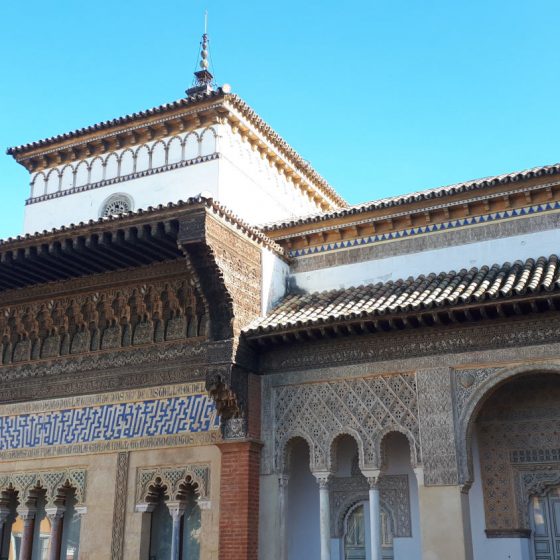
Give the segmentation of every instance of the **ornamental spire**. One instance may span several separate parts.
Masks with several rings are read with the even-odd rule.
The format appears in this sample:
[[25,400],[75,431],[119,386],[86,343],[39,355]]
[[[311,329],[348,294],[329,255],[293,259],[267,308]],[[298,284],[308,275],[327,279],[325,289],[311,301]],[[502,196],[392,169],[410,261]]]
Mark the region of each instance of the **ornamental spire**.
[[208,14],[206,10],[205,15],[205,20],[204,31],[200,45],[201,47],[199,63],[200,69],[194,72],[194,78],[192,86],[186,90],[187,96],[195,95],[199,93],[208,93],[214,89],[213,75],[209,70],[209,52],[208,48],[209,40],[207,31],[208,23]]

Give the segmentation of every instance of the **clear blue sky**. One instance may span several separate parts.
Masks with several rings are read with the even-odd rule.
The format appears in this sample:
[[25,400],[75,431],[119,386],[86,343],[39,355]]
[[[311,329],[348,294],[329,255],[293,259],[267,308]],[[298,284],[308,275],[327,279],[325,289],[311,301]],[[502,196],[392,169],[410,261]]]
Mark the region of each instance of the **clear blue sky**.
[[0,238],[20,232],[24,201],[28,194],[27,172],[3,153],[6,147],[36,140],[177,99],[191,82],[206,7],[209,11],[212,60],[218,83],[228,83],[351,203],[560,161],[560,71],[560,3],[556,1],[499,0],[307,1],[284,0],[280,2],[207,0],[97,1],[0,1],[0,45],[2,53],[0,91],[0,189]]

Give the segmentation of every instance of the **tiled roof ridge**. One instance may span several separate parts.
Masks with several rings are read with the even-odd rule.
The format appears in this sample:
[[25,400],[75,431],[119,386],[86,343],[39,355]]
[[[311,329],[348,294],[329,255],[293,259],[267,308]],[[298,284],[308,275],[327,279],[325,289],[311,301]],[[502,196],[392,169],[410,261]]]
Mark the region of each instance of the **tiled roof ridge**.
[[172,209],[178,209],[199,204],[211,209],[214,214],[240,229],[246,235],[255,241],[265,245],[285,257],[287,252],[279,245],[258,229],[246,222],[226,207],[211,197],[199,195],[183,200],[159,205],[155,207],[150,206],[145,209],[139,209],[120,214],[94,219],[76,224],[64,225],[32,234],[19,235],[14,238],[0,239],[0,251],[11,249],[10,245],[16,245],[21,242],[32,241],[40,241],[49,236],[67,232],[77,233],[81,231],[86,232],[92,226],[115,222],[121,222],[126,225],[127,220],[143,215],[156,217]]
[[183,98],[156,106],[149,109],[135,112],[87,126],[39,140],[17,146],[7,148],[6,153],[14,156],[26,150],[47,146],[55,143],[84,135],[89,133],[107,129],[115,126],[129,123],[138,119],[158,114],[170,109],[174,109],[191,105],[209,99],[227,96],[220,87],[207,93],[202,93]]
[[560,291],[560,262],[557,254],[532,258],[460,270],[420,275],[397,280],[304,294],[290,294],[268,315],[255,321],[244,330],[247,336],[278,332],[287,329],[311,327],[337,322],[368,318],[413,311],[420,311],[514,297],[530,293]]
[[476,179],[458,183],[447,185],[379,199],[342,208],[337,210],[313,213],[291,220],[280,220],[259,225],[262,231],[273,231],[290,227],[321,222],[332,219],[355,215],[374,210],[394,207],[410,203],[463,193],[500,184],[514,183],[518,181],[546,175],[552,175],[560,173],[560,163],[543,166],[538,166],[519,171]]

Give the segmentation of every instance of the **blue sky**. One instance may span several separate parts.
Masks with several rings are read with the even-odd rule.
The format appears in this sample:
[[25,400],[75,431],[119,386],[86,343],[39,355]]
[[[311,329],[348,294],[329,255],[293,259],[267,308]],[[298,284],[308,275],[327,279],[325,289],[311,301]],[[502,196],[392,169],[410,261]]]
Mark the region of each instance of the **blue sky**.
[[0,86],[0,238],[19,233],[22,225],[24,201],[28,194],[27,172],[4,153],[6,147],[32,141],[177,99],[191,83],[205,12],[208,8],[212,56],[217,83],[228,83],[351,203],[407,192],[559,161],[560,41],[560,3],[552,1],[483,0],[336,1],[228,2],[221,0],[97,1],[93,2],[27,0],[23,2],[0,2],[0,46],[2,54]]

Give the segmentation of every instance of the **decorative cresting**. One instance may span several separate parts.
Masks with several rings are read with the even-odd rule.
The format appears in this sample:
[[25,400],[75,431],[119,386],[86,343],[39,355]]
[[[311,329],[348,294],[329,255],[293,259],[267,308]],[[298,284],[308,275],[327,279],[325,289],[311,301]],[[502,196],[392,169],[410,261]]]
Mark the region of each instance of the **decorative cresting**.
[[149,505],[158,498],[157,489],[164,489],[166,495],[170,501],[182,501],[185,497],[185,486],[189,485],[194,488],[199,502],[209,500],[210,484],[210,464],[192,464],[184,466],[161,466],[150,468],[138,468],[136,476],[136,510],[141,511],[146,511]]
[[126,287],[99,292],[88,292],[62,298],[7,307],[0,309],[0,324],[2,359],[3,365],[33,360],[139,345],[207,335],[207,312],[205,303],[196,287],[186,280],[178,279]]
[[331,443],[339,434],[351,434],[357,441],[361,469],[379,469],[381,465],[380,443],[386,434],[393,431],[402,432],[408,439],[411,451],[411,462],[414,467],[420,462],[420,452],[416,379],[413,373],[403,373],[320,383],[276,387],[273,392],[274,419],[275,464],[277,472],[285,472],[287,467],[286,446],[293,437],[302,437],[309,443],[311,471],[332,471]]
[[85,506],[87,470],[77,468],[69,468],[69,469],[38,471],[25,471],[12,473],[0,474],[0,493],[17,492],[19,504],[25,504],[31,497],[34,490],[44,490],[47,507],[56,506],[66,489],[72,488],[75,492],[76,507],[81,509]]

